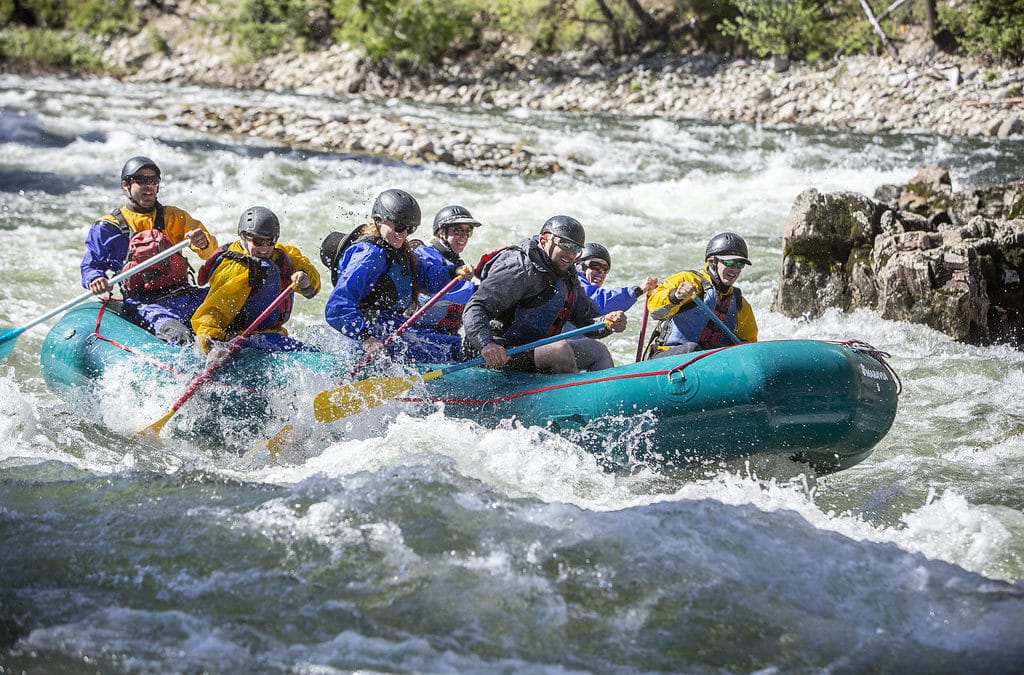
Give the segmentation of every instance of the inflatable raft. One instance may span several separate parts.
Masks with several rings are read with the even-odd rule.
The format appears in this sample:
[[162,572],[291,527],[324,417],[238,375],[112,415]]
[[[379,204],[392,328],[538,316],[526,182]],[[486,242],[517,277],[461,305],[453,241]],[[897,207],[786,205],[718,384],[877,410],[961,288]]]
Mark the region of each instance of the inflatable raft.
[[[883,354],[862,343],[805,340],[785,340],[754,343],[618,366],[609,370],[571,375],[540,375],[467,368],[415,385],[396,400],[411,412],[443,404],[445,415],[469,419],[486,427],[513,424],[541,427],[565,436],[615,465],[651,464],[682,468],[760,456],[780,457],[810,466],[818,475],[841,470],[864,460],[889,430],[896,415],[900,384]],[[50,331],[41,350],[42,373],[48,385],[68,401],[89,400],[100,380],[114,372],[120,384],[152,397],[154,388],[166,390],[169,403],[204,365],[194,351],[174,348],[94,302],[67,312]],[[295,394],[296,381],[327,388],[341,384],[353,361],[318,352],[266,353],[243,349],[215,374],[203,409],[233,419],[267,411],[268,401]]]

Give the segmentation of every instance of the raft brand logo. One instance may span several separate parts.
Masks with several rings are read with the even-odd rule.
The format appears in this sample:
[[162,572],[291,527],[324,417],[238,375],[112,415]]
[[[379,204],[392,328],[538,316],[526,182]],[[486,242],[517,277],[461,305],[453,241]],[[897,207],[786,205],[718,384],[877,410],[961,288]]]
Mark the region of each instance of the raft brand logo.
[[880,380],[888,380],[888,374],[884,371],[876,370],[867,368],[864,364],[860,364],[861,370],[863,375],[869,378]]

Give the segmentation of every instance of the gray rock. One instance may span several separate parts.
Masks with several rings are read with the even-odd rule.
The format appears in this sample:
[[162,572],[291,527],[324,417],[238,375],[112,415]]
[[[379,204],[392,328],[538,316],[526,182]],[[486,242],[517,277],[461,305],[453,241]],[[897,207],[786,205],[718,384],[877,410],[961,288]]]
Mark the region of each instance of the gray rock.
[[[941,167],[925,167],[905,189],[884,185],[875,194],[887,199],[878,202],[854,193],[821,194],[814,190],[805,191],[795,201],[784,228],[782,277],[772,309],[791,317],[818,316],[831,306],[847,310],[859,307],[874,309],[882,318],[925,324],[961,341],[977,344],[1004,342],[1024,347],[1024,218],[1006,219],[1007,214],[1021,207],[1022,182],[976,190],[966,195],[946,190],[949,174]],[[987,215],[976,214],[961,225],[939,219],[935,212],[913,213],[892,205],[893,194],[905,195],[913,189],[945,194],[963,218],[969,203]]]

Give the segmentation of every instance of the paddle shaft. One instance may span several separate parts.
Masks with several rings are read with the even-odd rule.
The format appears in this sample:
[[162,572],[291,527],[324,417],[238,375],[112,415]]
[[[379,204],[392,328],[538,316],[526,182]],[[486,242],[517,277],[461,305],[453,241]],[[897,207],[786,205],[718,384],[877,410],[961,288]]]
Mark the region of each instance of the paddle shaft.
[[649,316],[649,311],[647,302],[650,296],[650,291],[647,291],[643,297],[644,306],[643,308],[636,354],[635,362],[640,362],[642,358],[643,354],[646,330]]
[[[331,422],[378,405],[384,401],[406,390],[418,381],[426,381],[438,378],[452,372],[484,364],[483,356],[465,362],[453,364],[422,374],[419,378],[397,377],[370,378],[347,384],[335,389],[322,391],[314,398],[314,415],[319,422]],[[527,351],[555,342],[583,335],[602,328],[603,324],[594,324],[585,327],[551,336],[526,344],[510,348],[505,353],[511,355]]]
[[[242,342],[281,304],[297,289],[297,285],[293,282],[277,296],[265,310],[238,335],[228,342],[228,355],[232,354],[240,348]],[[202,372],[197,376],[178,399],[171,406],[170,411],[175,412],[187,401],[191,398],[194,394],[205,382],[209,380],[213,373],[223,364],[224,360],[206,366]]]
[[[462,275],[457,275],[446,284],[443,288],[430,298],[403,323],[397,329],[387,336],[383,342],[385,348],[389,345],[408,328],[421,318],[427,311],[450,291],[455,285],[463,280]],[[359,364],[356,366],[347,374],[346,379],[351,379],[363,369],[374,357],[375,353],[367,353]]]
[[742,342],[707,305],[699,295],[695,295],[692,299],[694,303],[706,313],[709,317],[730,339],[735,344],[739,344]]
[[[109,279],[111,286],[168,258],[188,246],[191,242],[187,239],[179,243],[132,268],[122,272]],[[28,329],[53,317],[95,296],[91,291],[87,291],[81,295],[50,311],[34,319],[25,325],[0,338],[4,340],[14,337]]]
[[[505,353],[509,356],[535,349],[548,344],[588,334],[605,327],[604,323],[598,323],[551,336],[526,344],[508,348]],[[482,357],[478,357],[468,361],[452,364],[424,374],[422,379],[426,380],[435,379],[459,370],[484,364],[486,360]]]

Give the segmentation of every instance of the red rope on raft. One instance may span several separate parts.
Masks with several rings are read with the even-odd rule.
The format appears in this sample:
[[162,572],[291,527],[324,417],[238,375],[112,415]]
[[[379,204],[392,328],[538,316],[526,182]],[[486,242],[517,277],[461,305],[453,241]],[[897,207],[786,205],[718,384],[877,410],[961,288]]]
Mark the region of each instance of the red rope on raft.
[[728,346],[702,352],[684,363],[667,370],[651,371],[640,373],[632,373],[600,377],[574,382],[558,384],[515,392],[488,399],[432,398],[401,397],[395,400],[407,402],[421,402],[428,401],[436,403],[443,403],[473,405],[482,405],[499,403],[534,394],[565,388],[594,384],[611,381],[645,377],[669,376],[706,357],[733,346]]
[[[131,348],[101,334],[100,329],[103,315],[107,308],[107,299],[102,299],[101,307],[97,315],[94,333],[96,339],[107,343],[132,355],[146,361],[160,369],[179,376],[192,376],[188,372],[177,369],[149,355]],[[259,393],[260,390],[215,380],[212,380],[208,383],[235,389],[246,392]]]

